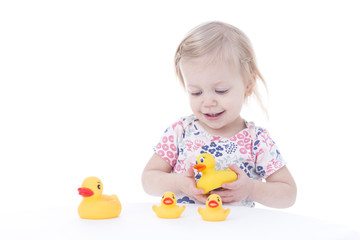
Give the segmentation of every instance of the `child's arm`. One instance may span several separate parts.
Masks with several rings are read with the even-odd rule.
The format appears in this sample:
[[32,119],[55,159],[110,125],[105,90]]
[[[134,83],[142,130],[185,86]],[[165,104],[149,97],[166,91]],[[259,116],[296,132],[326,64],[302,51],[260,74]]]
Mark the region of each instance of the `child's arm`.
[[243,170],[236,166],[230,165],[229,167],[238,174],[238,180],[232,183],[226,183],[222,185],[226,190],[213,192],[219,194],[224,202],[230,202],[239,201],[246,198],[254,201],[269,207],[278,208],[284,208],[292,206],[295,203],[297,191],[296,185],[294,180],[286,166],[283,167],[268,177],[265,182],[263,182],[249,178]]
[[171,173],[172,168],[162,157],[155,153],[154,153],[143,171],[142,178],[142,184],[145,191],[146,192],[151,195],[160,196],[165,192],[170,191],[176,193],[182,192],[186,195],[204,203],[206,202],[207,195],[203,195],[203,190],[197,188],[195,183],[193,170],[190,168],[187,172],[183,173]]

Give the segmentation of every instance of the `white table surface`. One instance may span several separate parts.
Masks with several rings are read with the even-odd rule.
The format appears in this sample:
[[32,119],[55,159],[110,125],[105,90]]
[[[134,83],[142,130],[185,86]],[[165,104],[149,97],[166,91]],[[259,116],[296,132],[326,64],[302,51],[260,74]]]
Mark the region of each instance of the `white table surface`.
[[334,224],[303,216],[279,211],[224,205],[224,208],[230,208],[231,212],[226,220],[222,222],[209,222],[203,221],[197,211],[198,207],[203,205],[188,204],[180,219],[159,219],[152,210],[153,203],[123,203],[121,215],[116,219],[98,220],[89,220],[81,219],[77,213],[77,206],[68,207],[40,209],[25,213],[1,215],[0,230],[0,239],[101,239],[105,238],[120,239],[161,239],[196,239],[200,238],[215,239],[222,237],[237,239],[285,239],[294,240],[298,239],[305,240],[314,239],[318,240],[325,239],[360,239],[359,232],[346,226]]

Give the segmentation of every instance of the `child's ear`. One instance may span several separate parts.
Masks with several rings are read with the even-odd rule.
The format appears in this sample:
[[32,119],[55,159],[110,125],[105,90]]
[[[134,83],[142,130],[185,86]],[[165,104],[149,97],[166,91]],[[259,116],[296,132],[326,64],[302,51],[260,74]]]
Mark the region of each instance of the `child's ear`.
[[245,95],[246,97],[251,96],[251,95],[253,92],[255,87],[256,81],[256,76],[255,74],[251,74],[247,82],[245,91]]

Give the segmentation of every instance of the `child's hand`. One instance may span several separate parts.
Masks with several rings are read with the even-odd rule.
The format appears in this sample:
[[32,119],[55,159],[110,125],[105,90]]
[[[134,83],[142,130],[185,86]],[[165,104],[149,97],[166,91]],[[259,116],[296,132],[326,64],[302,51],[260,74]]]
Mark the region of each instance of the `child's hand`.
[[190,168],[184,173],[180,174],[181,176],[179,179],[177,184],[180,190],[186,195],[190,197],[194,198],[199,201],[203,203],[205,203],[207,199],[208,195],[204,195],[204,190],[202,189],[198,189],[196,186],[194,175],[194,170],[191,168]]
[[254,187],[254,183],[252,179],[250,179],[244,171],[238,167],[233,165],[229,165],[229,168],[235,172],[238,176],[237,180],[231,183],[226,183],[222,184],[223,189],[225,190],[212,191],[209,193],[213,194],[213,193],[217,194],[221,197],[223,202],[233,202],[240,201],[248,197],[249,197],[252,192]]

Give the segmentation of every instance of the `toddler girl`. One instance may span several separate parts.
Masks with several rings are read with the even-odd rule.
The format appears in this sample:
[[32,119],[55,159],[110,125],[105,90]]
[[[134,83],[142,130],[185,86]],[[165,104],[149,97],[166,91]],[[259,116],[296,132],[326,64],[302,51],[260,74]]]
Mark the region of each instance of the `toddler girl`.
[[193,203],[197,201],[205,203],[207,197],[202,189],[197,189],[195,179],[200,175],[192,169],[199,154],[207,152],[215,157],[217,170],[231,169],[239,176],[235,182],[222,184],[223,190],[211,191],[221,196],[223,202],[234,202],[246,206],[254,206],[255,201],[267,206],[281,208],[288,207],[294,204],[296,197],[296,185],[277,147],[267,131],[244,119],[240,115],[242,107],[248,97],[254,94],[259,99],[256,84],[257,80],[261,80],[265,84],[256,64],[253,50],[249,40],[240,30],[228,24],[217,22],[211,22],[199,26],[192,30],[179,45],[175,57],[175,66],[177,75],[188,93],[193,114],[182,118],[169,126],[158,143],[154,148],[155,152],[147,164],[143,172],[142,179],[144,190],[151,195],[161,195],[168,190],[177,194],[179,203]]

